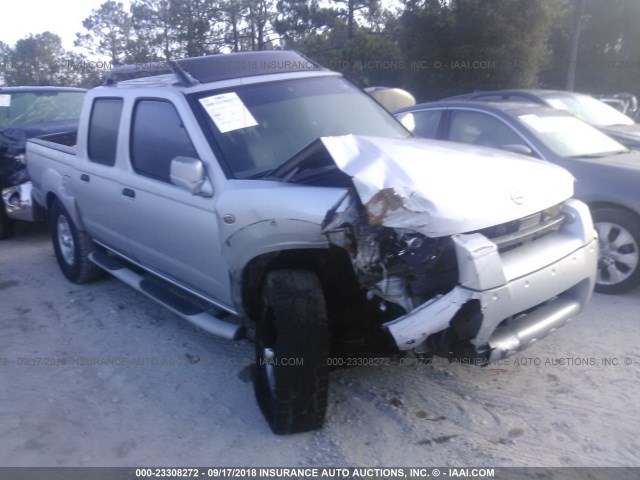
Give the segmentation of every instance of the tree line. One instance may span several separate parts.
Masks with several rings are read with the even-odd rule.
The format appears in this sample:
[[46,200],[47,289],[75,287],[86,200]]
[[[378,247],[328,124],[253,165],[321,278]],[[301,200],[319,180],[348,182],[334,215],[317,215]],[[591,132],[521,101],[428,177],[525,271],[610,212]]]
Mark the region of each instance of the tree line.
[[74,51],[64,50],[60,37],[51,32],[32,34],[10,46],[0,42],[0,85],[66,85],[93,86],[99,84],[110,65],[141,63],[211,54],[272,49],[295,49],[331,68],[342,72],[361,86],[384,85],[409,89],[419,100],[428,100],[477,89],[542,87],[563,89],[567,86],[594,93],[611,93],[623,91],[640,94],[640,2],[636,0],[437,0],[403,0],[383,3],[379,0],[134,0],[127,6],[115,0],[106,0],[84,20],[76,38]]

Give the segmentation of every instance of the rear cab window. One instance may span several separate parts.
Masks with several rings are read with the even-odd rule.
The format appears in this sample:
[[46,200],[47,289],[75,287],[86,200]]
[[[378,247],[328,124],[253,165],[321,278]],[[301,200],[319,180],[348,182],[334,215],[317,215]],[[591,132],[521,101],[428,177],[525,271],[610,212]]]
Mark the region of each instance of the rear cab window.
[[93,103],[90,117],[88,137],[88,156],[91,161],[109,166],[113,166],[115,163],[119,128],[123,105],[123,98],[96,98]]

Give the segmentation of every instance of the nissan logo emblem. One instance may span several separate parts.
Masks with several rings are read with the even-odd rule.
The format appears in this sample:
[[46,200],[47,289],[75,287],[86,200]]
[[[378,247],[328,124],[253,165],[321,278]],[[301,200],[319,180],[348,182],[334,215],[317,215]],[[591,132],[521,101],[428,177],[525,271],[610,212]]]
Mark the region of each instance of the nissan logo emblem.
[[521,206],[524,202],[524,194],[518,189],[512,189],[510,193],[510,196],[513,202]]

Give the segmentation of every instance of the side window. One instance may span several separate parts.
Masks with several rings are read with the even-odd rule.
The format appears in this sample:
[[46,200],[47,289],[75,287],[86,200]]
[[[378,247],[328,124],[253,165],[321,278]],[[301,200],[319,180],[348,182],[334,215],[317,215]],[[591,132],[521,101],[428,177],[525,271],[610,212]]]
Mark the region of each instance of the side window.
[[522,138],[507,125],[500,120],[481,112],[457,110],[459,111],[452,111],[450,127],[449,140],[465,143],[491,147],[496,148],[501,148],[507,145],[526,145]]
[[132,121],[131,140],[131,159],[134,170],[139,174],[170,183],[170,163],[176,156],[197,157],[197,154],[176,110],[172,104],[166,101],[158,100],[141,100],[136,104]]
[[107,98],[96,98],[93,103],[90,119],[88,138],[88,156],[91,161],[111,166],[115,165],[117,143],[119,126],[123,103],[123,99]]
[[436,138],[437,131],[439,122],[442,114],[442,110],[425,110],[423,111],[407,112],[399,115],[398,120],[418,137],[434,139]]

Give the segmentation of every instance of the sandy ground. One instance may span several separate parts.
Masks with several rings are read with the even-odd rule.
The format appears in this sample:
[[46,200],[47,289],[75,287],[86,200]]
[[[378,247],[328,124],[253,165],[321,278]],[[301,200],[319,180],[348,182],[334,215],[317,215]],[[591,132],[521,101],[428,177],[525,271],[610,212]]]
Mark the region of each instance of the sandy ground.
[[621,296],[595,295],[586,312],[550,337],[505,363],[485,368],[439,362],[429,365],[398,365],[355,368],[333,372],[327,423],[322,431],[285,437],[273,436],[255,404],[248,369],[254,355],[251,343],[224,341],[203,332],[162,309],[111,277],[86,286],[71,285],[59,272],[46,231],[30,225],[0,247],[0,466],[289,466],[304,465],[331,466],[640,466],[640,421],[638,411],[640,392],[640,290]]

